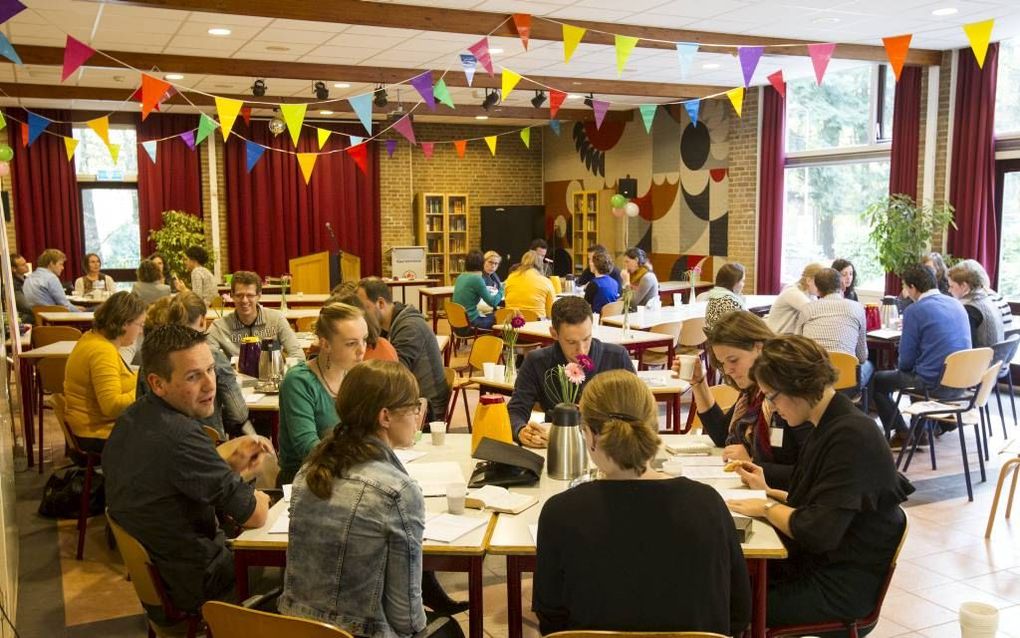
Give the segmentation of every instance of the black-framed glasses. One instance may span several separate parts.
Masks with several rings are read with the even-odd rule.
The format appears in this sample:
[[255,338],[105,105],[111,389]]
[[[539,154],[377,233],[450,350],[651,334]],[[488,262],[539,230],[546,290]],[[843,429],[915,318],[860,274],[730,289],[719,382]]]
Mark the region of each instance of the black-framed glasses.
[[780,391],[776,391],[770,394],[765,394],[764,398],[770,403],[774,405],[777,397],[781,394]]

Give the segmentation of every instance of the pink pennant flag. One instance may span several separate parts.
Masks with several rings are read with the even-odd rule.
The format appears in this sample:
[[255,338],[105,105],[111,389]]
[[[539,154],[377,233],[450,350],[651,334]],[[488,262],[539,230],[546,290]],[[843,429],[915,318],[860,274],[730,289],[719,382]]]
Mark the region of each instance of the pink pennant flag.
[[424,155],[427,159],[431,159],[433,157],[434,147],[434,142],[422,142],[421,147]]
[[86,62],[91,56],[95,54],[95,50],[87,45],[68,35],[66,41],[63,63],[62,77],[62,81],[66,81],[69,76]]
[[785,99],[786,88],[786,84],[784,79],[782,70],[780,69],[767,77],[768,80],[777,92]]
[[812,61],[816,77],[816,83],[820,86],[828,64],[833,54],[836,44],[834,43],[818,43],[806,45]]
[[755,70],[764,51],[764,46],[743,46],[738,48],[738,55],[743,75],[744,85],[746,87],[750,86]]
[[411,120],[409,115],[405,115],[393,124],[392,128],[397,131],[402,135],[413,145],[417,144]]
[[488,39],[484,38],[467,48],[475,57],[477,61],[486,71],[491,77],[494,73],[491,55],[490,55]]
[[594,114],[597,129],[600,129],[611,102],[599,100],[592,100],[592,107]]

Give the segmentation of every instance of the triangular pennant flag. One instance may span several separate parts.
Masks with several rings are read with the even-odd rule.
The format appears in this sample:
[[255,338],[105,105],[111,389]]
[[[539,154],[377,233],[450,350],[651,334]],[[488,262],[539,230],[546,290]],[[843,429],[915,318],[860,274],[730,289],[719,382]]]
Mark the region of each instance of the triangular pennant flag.
[[530,127],[520,130],[520,136],[526,148],[530,149]]
[[992,19],[964,25],[963,29],[969,41],[979,68],[983,68],[983,64],[985,60],[994,24]]
[[250,119],[252,110],[250,106],[245,106],[240,109],[240,114],[243,120],[245,121],[246,125],[250,125]]
[[764,51],[764,46],[742,46],[738,48],[738,56],[742,71],[745,87],[750,86],[753,76],[755,70]]
[[87,126],[93,130],[104,143],[104,144],[109,145],[109,116],[104,116],[86,122]]
[[319,128],[316,129],[317,133],[318,147],[321,150],[329,138],[332,132],[330,130]]
[[364,138],[360,136],[353,135],[349,135],[349,146],[356,146],[362,144],[364,140]]
[[432,75],[431,71],[426,71],[410,79],[410,83],[418,92],[430,110],[435,111],[436,107],[436,103],[433,88]]
[[366,145],[349,146],[345,151],[354,161],[363,174],[367,174],[367,149]]
[[143,148],[154,165],[157,161],[158,145],[156,140],[142,142]]
[[740,117],[742,112],[742,104],[745,91],[744,87],[739,87],[727,91],[726,94],[730,101],[738,117]]
[[467,48],[474,56],[477,61],[487,73],[491,76],[493,75],[493,66],[487,38],[484,38]]
[[427,159],[431,159],[433,156],[434,146],[434,142],[422,142],[421,147],[424,155]]
[[21,126],[21,141],[22,147],[28,146],[28,140],[30,131],[28,126]]
[[236,100],[217,96],[215,100],[221,131],[224,141],[228,139],[234,123],[243,106],[243,102]]
[[477,64],[477,59],[474,55],[468,54],[460,54],[461,63],[467,80],[468,86],[472,86],[473,78]]
[[637,37],[627,36],[616,34],[614,35],[616,58],[616,63],[618,76],[622,76],[626,63],[639,40]]
[[166,97],[167,91],[171,88],[170,84],[160,79],[147,74],[142,74],[141,98],[142,106],[142,117],[143,121]]
[[549,92],[549,99],[550,119],[555,119],[557,113],[566,98],[566,93],[558,90],[550,89]]
[[51,122],[51,120],[38,115],[33,112],[28,112],[28,130],[27,145],[31,145],[43,132],[48,127]]
[[564,48],[564,62],[568,64],[578,45],[586,33],[586,29],[567,24],[562,24],[562,33]]
[[182,133],[179,136],[189,148],[193,151],[195,148],[195,130],[190,130]]
[[513,21],[517,32],[522,42],[525,51],[528,51],[528,44],[530,36],[532,18],[531,14],[517,13],[513,15]]
[[4,34],[0,31],[0,55],[19,65],[23,64],[22,60],[12,44]]
[[281,114],[287,125],[293,144],[297,146],[301,131],[302,124],[306,114],[307,104],[281,104],[280,107]]
[[0,130],[2,130],[7,127],[6,126],[6,120],[2,112],[0,112]]
[[680,69],[680,73],[681,79],[686,79],[688,75],[695,56],[698,50],[698,44],[694,43],[678,42],[676,47]]
[[451,108],[456,108],[444,79],[440,78],[433,88],[433,93],[436,100]]
[[682,103],[692,123],[696,127],[698,124],[698,120],[701,101],[700,99],[694,99]]
[[457,140],[453,142],[457,156],[462,159],[465,155],[466,150],[467,142],[466,140]]
[[0,24],[4,23],[22,11],[26,9],[26,6],[17,0],[2,0],[0,3]]
[[649,133],[657,110],[657,105],[653,104],[644,104],[639,106],[639,110],[641,114],[646,131],[646,133]]
[[318,154],[314,153],[297,153],[297,159],[306,185],[309,184]]
[[592,100],[592,108],[594,113],[596,128],[600,129],[603,121],[610,105],[609,101],[596,100]]
[[198,131],[195,141],[196,144],[199,144],[205,140],[219,125],[214,119],[204,113],[203,112],[200,116]]
[[776,91],[784,98],[786,93],[786,84],[783,76],[783,72],[781,69],[769,75],[767,79]]
[[79,142],[75,139],[71,137],[65,137],[64,140],[65,148],[67,157],[69,161],[73,159],[74,154]]
[[899,80],[903,66],[906,60],[912,36],[911,34],[883,38],[883,41],[888,59],[893,70],[897,82]]
[[501,85],[501,99],[505,101],[516,85],[520,82],[521,76],[515,72],[506,68],[502,68]]
[[820,86],[828,64],[836,47],[836,43],[818,43],[806,45],[812,61],[816,77],[816,83]]
[[62,81],[66,81],[69,76],[86,62],[91,56],[95,54],[95,50],[87,45],[68,35],[66,41],[63,63],[62,74]]
[[250,172],[265,152],[266,148],[253,142],[246,140],[246,151],[247,171]]
[[348,98],[348,100],[363,126],[370,135],[372,134],[372,118],[373,94],[367,93]]
[[391,127],[402,135],[413,145],[417,144],[413,128],[413,125],[409,115],[405,115],[393,124]]
[[553,119],[548,122],[550,127],[557,136],[559,136],[561,132],[561,126],[560,121],[556,119]]
[[386,149],[388,158],[392,158],[393,153],[394,153],[397,146],[398,141],[394,139],[386,140]]
[[110,153],[113,165],[116,165],[118,161],[119,157],[119,153],[122,145],[116,144],[111,144],[106,147]]
[[498,136],[493,135],[491,136],[487,136],[484,138],[486,143],[489,148],[492,155],[495,156],[497,146]]

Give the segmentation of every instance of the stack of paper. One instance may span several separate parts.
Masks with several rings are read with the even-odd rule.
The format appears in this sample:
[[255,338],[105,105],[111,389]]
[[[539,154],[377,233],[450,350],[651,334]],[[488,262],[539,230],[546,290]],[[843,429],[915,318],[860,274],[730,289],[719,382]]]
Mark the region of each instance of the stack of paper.
[[421,462],[408,464],[405,468],[412,479],[418,483],[426,497],[435,496],[445,496],[448,485],[452,483],[466,483],[460,464],[453,462]]
[[716,487],[716,489],[720,494],[724,501],[734,500],[757,499],[766,499],[766,492],[763,490],[737,489],[724,489]]
[[287,534],[289,530],[289,513],[287,510],[283,510],[271,527],[269,531],[270,534]]
[[396,449],[394,452],[398,459],[405,465],[418,459],[425,456],[426,452],[417,451],[412,449]]
[[267,395],[260,393],[251,393],[249,394],[243,394],[244,399],[247,404],[253,404],[258,402]]
[[433,516],[426,519],[424,533],[424,538],[430,540],[449,543],[488,523],[488,517],[456,515],[446,513]]

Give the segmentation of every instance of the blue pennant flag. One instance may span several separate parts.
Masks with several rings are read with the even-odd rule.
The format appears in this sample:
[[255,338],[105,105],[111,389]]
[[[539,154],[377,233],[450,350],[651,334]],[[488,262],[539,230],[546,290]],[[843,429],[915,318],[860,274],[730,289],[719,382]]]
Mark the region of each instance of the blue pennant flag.
[[143,141],[142,144],[143,148],[148,155],[151,160],[154,165],[157,160],[157,140]]
[[14,48],[12,44],[4,34],[0,31],[0,54],[15,63],[15,64],[22,65],[23,63],[20,57]]
[[697,126],[701,99],[695,99],[683,103],[684,106],[694,126]]
[[364,127],[371,136],[372,133],[372,110],[373,94],[367,93],[348,98],[348,100]]
[[265,147],[250,141],[246,141],[247,172],[250,172],[266,150]]
[[678,42],[676,47],[680,69],[680,75],[681,79],[687,79],[691,67],[695,56],[698,50],[698,46],[696,43]]
[[350,135],[349,138],[350,142],[349,146],[356,146],[364,142],[364,138],[359,136],[354,135]]
[[469,87],[472,86],[474,76],[477,64],[477,59],[475,55],[471,54],[460,54],[460,57],[462,65]]
[[560,124],[560,120],[554,119],[549,121],[549,126],[558,137],[561,131]]
[[28,112],[28,122],[29,130],[28,145],[31,145],[43,132],[52,121],[32,112]]

